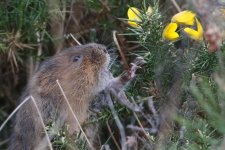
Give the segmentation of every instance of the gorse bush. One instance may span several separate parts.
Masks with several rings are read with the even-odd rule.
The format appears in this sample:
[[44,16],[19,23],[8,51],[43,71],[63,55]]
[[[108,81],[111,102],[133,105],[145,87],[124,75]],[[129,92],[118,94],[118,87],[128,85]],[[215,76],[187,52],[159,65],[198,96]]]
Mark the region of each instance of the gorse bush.
[[[196,15],[190,11],[184,11],[173,16],[170,23],[168,24],[162,21],[170,17],[161,13],[158,9],[158,3],[154,3],[151,14],[146,13],[146,10],[138,10],[137,8],[131,7],[136,15],[136,26],[128,22],[130,25],[129,31],[131,32],[125,35],[136,36],[136,41],[131,41],[142,45],[142,49],[131,53],[135,55],[140,55],[144,57],[146,61],[145,65],[134,83],[131,87],[131,94],[140,94],[140,89],[145,87],[145,94],[150,95],[155,97],[155,103],[159,103],[160,99],[165,104],[169,104],[168,96],[177,80],[182,80],[178,87],[182,89],[177,107],[176,107],[178,126],[173,126],[172,131],[169,136],[166,143],[170,145],[164,145],[163,148],[178,149],[211,149],[218,148],[221,144],[221,139],[223,141],[224,119],[222,119],[224,106],[223,75],[224,45],[221,45],[221,50],[214,53],[208,53],[207,41],[203,40],[203,30],[200,22]],[[158,95],[154,95],[151,90],[152,86],[158,91]],[[160,109],[170,109],[170,108],[159,106],[159,111],[164,112]],[[187,23],[189,29],[186,29],[185,24]],[[144,3],[144,8],[148,7]],[[194,25],[195,26],[191,28],[190,25]],[[192,24],[189,20],[193,20]],[[223,76],[218,76],[219,74]],[[146,88],[148,89],[146,93]],[[161,115],[166,115],[162,113]]]

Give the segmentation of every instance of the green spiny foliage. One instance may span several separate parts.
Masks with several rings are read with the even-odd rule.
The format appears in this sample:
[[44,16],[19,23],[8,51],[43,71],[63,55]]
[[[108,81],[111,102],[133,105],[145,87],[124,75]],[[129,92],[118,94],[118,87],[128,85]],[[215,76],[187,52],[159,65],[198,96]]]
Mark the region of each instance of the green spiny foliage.
[[[33,0],[28,0],[16,1],[10,0],[1,2],[0,9],[1,9],[0,14],[1,19],[0,24],[1,31],[0,32],[0,36],[2,40],[0,44],[0,51],[8,53],[9,59],[13,61],[17,68],[18,66],[17,61],[23,62],[21,61],[28,56],[32,56],[34,52],[35,52],[39,42],[44,41],[42,40],[47,39],[46,24],[48,18],[47,5],[46,1],[44,0],[37,1]],[[33,52],[30,50],[35,50]],[[23,52],[20,51],[23,50]],[[28,55],[25,54],[28,53]]]
[[[136,36],[136,41],[130,41],[132,42],[140,44],[143,48],[142,49],[132,53],[135,55],[138,55],[143,56],[146,62],[146,63],[143,67],[142,71],[135,82],[134,87],[131,88],[134,89],[140,89],[144,87],[149,87],[150,82],[156,78],[159,74],[163,75],[162,71],[163,72],[165,72],[166,77],[164,76],[165,83],[169,82],[168,78],[170,78],[166,72],[167,72],[173,68],[173,65],[171,61],[171,58],[173,58],[172,52],[173,50],[173,46],[171,43],[163,41],[162,37],[163,27],[163,17],[159,11],[158,4],[159,3],[154,3],[152,15],[151,13],[150,15],[146,13],[147,9],[146,10],[147,6],[148,5],[144,4],[144,9],[141,14],[141,18],[142,22],[140,24],[141,28],[129,28],[129,29],[132,33],[126,35],[132,35]],[[140,95],[140,90],[136,91],[131,91],[137,94],[138,92]],[[166,64],[166,69],[165,67]]]
[[1,32],[7,32],[11,33],[16,32],[21,32],[22,36],[26,39],[23,40],[27,43],[30,43],[33,39],[32,43],[37,40],[36,33],[36,32],[44,30],[46,21],[47,21],[47,5],[45,0],[36,1],[34,0],[30,0],[24,1],[26,0],[20,1],[15,1],[11,0],[13,1],[8,1],[2,2],[0,14],[1,17],[0,26],[3,31]]
[[191,90],[200,108],[198,112],[191,117],[186,117],[179,120],[178,122],[186,128],[186,130],[184,133],[183,144],[182,146],[188,149],[218,149],[222,141],[225,130],[224,111],[225,98],[224,89],[224,76],[218,76],[218,73],[213,79],[207,78],[198,78],[197,84],[191,85]]
[[[135,36],[136,40],[131,42],[138,43],[143,46],[143,49],[132,53],[134,55],[140,55],[145,58],[146,62],[138,76],[136,81],[132,85],[129,91],[131,95],[136,95],[140,94],[140,88],[151,86],[151,81],[160,79],[163,84],[162,86],[165,90],[165,95],[170,88],[172,76],[177,73],[173,68],[177,65],[179,58],[184,64],[184,68],[182,69],[183,75],[183,87],[179,87],[183,89],[182,100],[185,104],[191,102],[195,103],[195,108],[188,107],[186,112],[181,110],[182,122],[178,119],[181,126],[185,128],[184,132],[184,137],[180,138],[180,133],[173,132],[171,135],[170,144],[165,147],[172,149],[209,149],[217,147],[221,142],[224,132],[224,115],[223,111],[224,107],[224,100],[225,96],[223,90],[224,84],[218,88],[218,86],[215,82],[214,73],[223,70],[224,63],[220,61],[225,59],[224,52],[224,45],[221,46],[221,52],[213,53],[209,53],[207,49],[207,44],[204,42],[195,42],[183,37],[181,40],[174,43],[168,42],[162,39],[162,36],[164,25],[163,21],[164,17],[158,10],[158,6],[157,2],[153,7],[153,12],[150,16],[146,14],[146,6],[143,5],[144,9],[141,13],[141,18],[142,22],[138,24],[142,27],[140,28],[129,28],[130,32],[125,35]],[[198,79],[203,79],[198,86],[193,87],[189,87],[192,76],[193,74]],[[181,52],[185,54],[180,59],[179,56]],[[192,116],[185,115],[189,113],[191,112]],[[180,47],[179,44],[183,44]],[[224,71],[221,73],[224,75]],[[224,76],[220,79],[224,79]],[[190,96],[192,100],[189,100]],[[178,109],[184,109],[182,107]],[[195,111],[190,109],[196,109]]]

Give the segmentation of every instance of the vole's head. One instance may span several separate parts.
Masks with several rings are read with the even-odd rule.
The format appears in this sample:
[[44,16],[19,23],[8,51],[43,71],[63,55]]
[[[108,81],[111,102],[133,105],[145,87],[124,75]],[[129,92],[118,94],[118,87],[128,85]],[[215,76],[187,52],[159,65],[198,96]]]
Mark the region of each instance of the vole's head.
[[102,68],[107,67],[110,59],[105,46],[98,44],[92,43],[90,44],[83,45],[79,46],[76,46],[69,48],[66,50],[56,55],[54,59],[60,64],[64,64],[63,65],[62,67],[66,67],[72,71],[73,70],[78,70],[82,69],[88,71],[92,71],[97,72]]
[[76,46],[69,48],[57,54],[48,60],[44,62],[37,73],[38,82],[42,85],[39,86],[45,87],[48,83],[54,82],[58,79],[63,85],[69,88],[84,90],[86,90],[81,88],[92,88],[97,86],[105,72],[107,72],[107,69],[110,59],[105,46],[98,44],[93,43],[85,45]]

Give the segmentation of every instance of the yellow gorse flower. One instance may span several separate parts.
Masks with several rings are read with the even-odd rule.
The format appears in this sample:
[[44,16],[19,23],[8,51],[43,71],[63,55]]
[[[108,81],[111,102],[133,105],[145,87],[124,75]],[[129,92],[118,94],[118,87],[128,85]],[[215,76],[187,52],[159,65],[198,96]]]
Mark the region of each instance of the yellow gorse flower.
[[184,32],[191,38],[195,40],[202,40],[203,36],[203,30],[202,26],[196,17],[197,30],[195,30],[191,28],[188,27],[184,28]]
[[[180,31],[184,31],[185,34],[192,39],[197,40],[202,40],[203,38],[203,29],[201,24],[196,17],[196,14],[190,11],[188,11],[186,10],[174,15],[171,20],[172,23],[166,26],[163,32],[163,38],[169,40],[173,41],[178,39],[179,35],[176,31],[178,27],[178,25],[183,25],[194,26],[196,23],[197,28],[196,30],[191,28],[192,27],[185,27]],[[174,30],[175,28],[176,26],[176,30]]]
[[137,22],[141,22],[141,18],[140,17],[141,13],[140,12],[137,8],[133,7],[131,7],[129,8],[127,13],[128,17],[129,21],[128,19],[128,24],[133,27],[138,28],[140,27]]
[[177,40],[179,37],[179,35],[176,31],[178,27],[179,26],[175,23],[172,23],[168,24],[165,28],[163,32],[163,38],[166,39],[173,41]]
[[[139,24],[137,24],[142,22],[140,15],[141,17],[141,15],[140,11],[136,8],[134,7],[130,7],[128,10],[127,14],[129,21],[128,19],[128,24],[133,27],[136,28],[141,28]],[[149,6],[146,12],[146,15],[151,16],[151,15],[153,12],[153,10],[151,6]]]
[[196,14],[190,11],[183,11],[179,13],[178,13],[172,17],[171,21],[179,24],[190,25],[194,25],[195,18]]

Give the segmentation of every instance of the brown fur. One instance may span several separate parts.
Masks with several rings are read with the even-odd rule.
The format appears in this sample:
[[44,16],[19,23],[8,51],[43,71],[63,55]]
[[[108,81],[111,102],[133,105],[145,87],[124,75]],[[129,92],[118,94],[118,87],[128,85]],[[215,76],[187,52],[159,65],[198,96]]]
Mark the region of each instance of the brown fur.
[[[93,97],[95,95],[106,87],[108,82],[108,72],[107,68],[109,61],[109,57],[104,46],[92,43],[90,44],[80,46],[72,47],[60,53],[45,61],[39,68],[29,82],[21,100],[23,100],[28,96],[32,95],[36,102],[40,111],[45,125],[55,122],[59,128],[65,125],[69,125],[69,134],[72,135],[78,131],[79,129],[76,123],[56,82],[58,79],[70,103],[73,110],[81,124],[86,120],[88,116],[87,112],[90,101]],[[40,119],[32,101],[29,101],[21,107],[16,116],[14,131],[11,138],[9,149],[12,150],[35,150],[45,135],[43,131],[43,127],[40,121]],[[78,62],[72,62],[74,56],[81,56]]]

